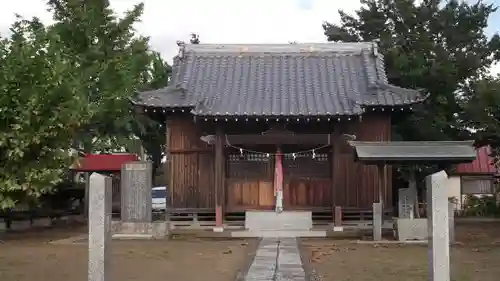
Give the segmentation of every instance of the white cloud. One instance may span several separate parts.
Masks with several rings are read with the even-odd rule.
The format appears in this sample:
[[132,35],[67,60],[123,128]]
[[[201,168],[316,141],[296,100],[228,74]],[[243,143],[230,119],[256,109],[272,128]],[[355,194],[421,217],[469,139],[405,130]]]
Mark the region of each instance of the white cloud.
[[[326,41],[321,25],[323,21],[338,22],[338,9],[343,9],[351,11],[360,6],[359,1],[321,0],[214,0],[185,0],[181,1],[147,0],[141,23],[137,24],[137,31],[144,35],[150,36],[153,48],[161,52],[166,59],[170,60],[177,52],[176,40],[189,40],[189,34],[193,32],[198,33],[202,42],[207,43],[286,43],[290,41],[307,42]],[[44,1],[38,0],[17,0],[1,7],[0,12],[0,30],[6,30],[15,19],[14,12],[26,17],[39,16],[46,24],[52,21]],[[110,0],[111,4],[115,11],[121,13],[130,8],[141,0]]]

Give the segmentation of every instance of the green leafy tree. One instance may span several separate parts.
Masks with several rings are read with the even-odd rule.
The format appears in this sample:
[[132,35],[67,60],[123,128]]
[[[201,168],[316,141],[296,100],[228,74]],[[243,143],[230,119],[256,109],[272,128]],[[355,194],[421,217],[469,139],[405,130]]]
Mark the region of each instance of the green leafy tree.
[[19,19],[11,28],[12,36],[0,39],[0,110],[0,209],[13,208],[16,203],[29,201],[51,191],[54,185],[60,182],[73,160],[71,145],[79,127],[84,126],[88,116],[88,111],[82,97],[80,79],[73,75],[79,70],[55,43],[60,39],[57,34],[47,29],[36,19],[29,21]]
[[135,34],[132,25],[139,19],[143,8],[142,4],[137,5],[118,20],[105,0],[87,1],[70,0],[62,1],[52,0],[48,2],[56,23],[46,28],[36,19],[31,21],[21,20],[12,27],[13,36],[1,40],[0,49],[0,86],[5,94],[0,97],[1,126],[0,149],[0,208],[8,208],[23,200],[34,199],[53,190],[55,185],[62,180],[70,165],[74,163],[76,154],[71,148],[87,152],[104,152],[135,148],[138,138],[151,156],[159,163],[165,133],[161,130],[163,123],[135,115],[129,99],[139,90],[167,85],[171,69],[158,54],[149,50],[148,39]]
[[[464,100],[463,95],[471,81],[476,81],[483,77],[487,76],[492,63],[499,58],[500,44],[500,37],[496,34],[490,38],[484,33],[489,17],[498,9],[493,5],[478,1],[472,4],[462,1],[425,0],[418,3],[412,0],[361,0],[362,7],[351,14],[339,11],[341,22],[338,26],[327,22],[322,25],[328,41],[356,42],[361,41],[378,41],[380,51],[384,56],[389,83],[403,87],[425,90],[430,96],[423,107],[415,106],[413,114],[395,115],[393,119],[393,140],[446,140],[471,139],[473,135],[464,119]],[[439,167],[427,166],[400,167],[401,176],[408,179],[410,170],[417,171],[417,178],[435,171]],[[481,123],[477,116],[468,115]],[[483,106],[484,102],[478,102],[476,106]],[[483,109],[476,107],[476,112]],[[473,96],[476,92],[468,92]]]
[[460,117],[465,127],[471,128],[475,132],[475,136],[478,146],[485,145],[490,145],[492,148],[493,156],[497,158],[496,162],[498,167],[500,152],[500,77],[487,77],[469,83],[463,92],[462,99],[464,110]]
[[87,126],[81,128],[79,137],[76,142],[79,148],[87,152],[103,152],[114,151],[124,148],[130,152],[140,152],[141,145],[157,168],[161,163],[165,136],[163,120],[152,120],[140,114],[136,115],[129,100],[139,90],[160,88],[167,85],[171,68],[158,53],[149,50],[148,39],[135,34],[133,27],[143,13],[143,4],[136,5],[120,19],[115,16],[107,0],[90,1],[83,3],[77,0],[49,0],[49,4],[56,20],[55,28],[60,35],[65,49],[74,59],[74,64],[84,71],[80,74],[92,116]]
[[117,18],[106,0],[85,1],[75,0],[48,0],[50,9],[56,22],[52,28],[60,37],[59,43],[62,49],[71,59],[72,64],[79,69],[75,74],[81,82],[81,90],[84,94],[85,104],[89,110],[90,118],[86,125],[80,128],[78,137],[75,142],[78,148],[88,153],[97,152],[115,151],[124,148],[130,149],[137,147],[134,135],[134,130],[137,126],[137,121],[131,109],[130,99],[136,91],[157,78],[152,76],[151,67],[155,67],[151,60],[157,59],[151,53],[148,46],[148,38],[137,36],[134,31],[133,26],[139,19],[143,11],[143,4],[136,5],[130,10],[126,12],[124,18]]
[[[143,114],[137,114],[135,117],[135,122],[132,130],[133,134],[139,138],[141,144],[149,156],[154,165],[154,173],[155,175],[161,165],[161,161],[164,155],[166,130],[165,121],[160,118],[151,118]],[[141,90],[149,90],[158,89],[167,86],[172,69],[168,63],[164,61],[159,53],[153,52],[150,58],[149,76],[147,80],[149,82]]]
[[461,1],[424,0],[419,4],[412,0],[363,0],[361,8],[352,16],[340,10],[341,25],[326,23],[322,26],[329,41],[365,41],[380,40],[379,45],[384,57],[390,83],[403,87],[424,89],[431,94],[424,107],[410,115],[400,116],[395,121],[395,138],[410,140],[453,140],[470,137],[470,133],[458,117],[463,110],[459,97],[468,81],[487,75],[493,61],[499,58],[500,38],[497,33],[489,39],[485,33],[489,16],[496,11],[496,7],[481,1],[471,4]]
[[123,18],[118,19],[110,8],[107,0],[88,1],[84,3],[78,0],[50,0],[49,4],[53,12],[56,23],[54,27],[60,35],[64,48],[74,59],[74,63],[82,70],[80,74],[92,116],[88,125],[82,128],[77,143],[85,152],[112,151],[122,147],[131,152],[139,152],[141,145],[157,167],[160,165],[165,141],[164,120],[153,120],[142,115],[133,114],[135,111],[130,103],[130,99],[138,90],[155,89],[166,86],[171,72],[171,67],[161,58],[160,54],[149,49],[147,38],[136,35],[132,26],[139,21],[143,11],[143,4],[138,4],[128,11]]

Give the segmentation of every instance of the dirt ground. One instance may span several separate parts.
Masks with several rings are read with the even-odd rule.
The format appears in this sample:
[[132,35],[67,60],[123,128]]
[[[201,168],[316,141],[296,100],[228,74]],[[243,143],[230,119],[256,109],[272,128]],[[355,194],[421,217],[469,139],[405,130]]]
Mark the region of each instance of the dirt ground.
[[[257,244],[257,240],[198,240],[194,238],[185,239],[175,238],[169,241],[112,241],[111,273],[113,281],[156,281],[161,280],[198,281],[234,281],[240,270],[244,270],[248,265]],[[33,232],[21,235],[11,235],[1,238],[0,247],[0,280],[7,281],[55,280],[82,281],[87,281],[87,263],[88,251],[87,244],[83,241],[77,244],[61,245],[55,245],[47,242],[59,238],[63,238],[85,231],[71,229],[70,230],[46,231],[42,233]]]
[[[377,280],[394,281],[423,281],[428,280],[428,249],[426,245],[398,245],[356,244],[351,241],[339,241],[324,239],[304,239],[301,246],[306,267],[315,271],[320,280],[345,281],[373,281]],[[453,281],[499,281],[500,271],[498,264],[500,260],[500,223],[490,223],[470,223],[457,225],[456,229],[458,245],[453,246],[451,250],[451,268]]]

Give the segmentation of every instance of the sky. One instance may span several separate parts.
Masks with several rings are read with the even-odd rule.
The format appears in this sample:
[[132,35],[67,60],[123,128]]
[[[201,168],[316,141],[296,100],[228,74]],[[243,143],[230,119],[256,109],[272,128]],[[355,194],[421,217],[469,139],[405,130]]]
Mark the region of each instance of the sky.
[[[335,23],[340,22],[337,10],[342,9],[347,12],[351,12],[360,7],[360,0],[142,0],[145,3],[145,10],[141,22],[136,25],[137,30],[141,35],[149,36],[152,48],[160,52],[165,59],[170,62],[177,52],[177,40],[189,41],[189,33],[198,33],[202,43],[287,43],[292,41],[301,42],[325,42],[325,37],[321,26],[324,21]],[[15,12],[27,18],[37,16],[45,23],[50,23],[52,19],[44,0],[14,0],[3,4],[0,10],[0,32],[6,32],[10,25],[15,19]],[[141,0],[110,0],[112,8],[118,13],[122,13]],[[500,24],[500,11],[490,18],[488,33],[498,32]],[[500,73],[500,66],[496,66],[493,72]],[[485,2],[497,2],[500,6],[500,0],[489,0]]]

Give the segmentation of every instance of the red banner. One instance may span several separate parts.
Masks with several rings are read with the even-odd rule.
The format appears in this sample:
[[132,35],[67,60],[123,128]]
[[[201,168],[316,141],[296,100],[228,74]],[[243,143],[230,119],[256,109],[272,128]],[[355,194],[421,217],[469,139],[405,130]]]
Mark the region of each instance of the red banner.
[[275,196],[278,191],[282,191],[283,187],[283,175],[282,158],[282,154],[278,152],[275,156],[275,171],[274,184]]

